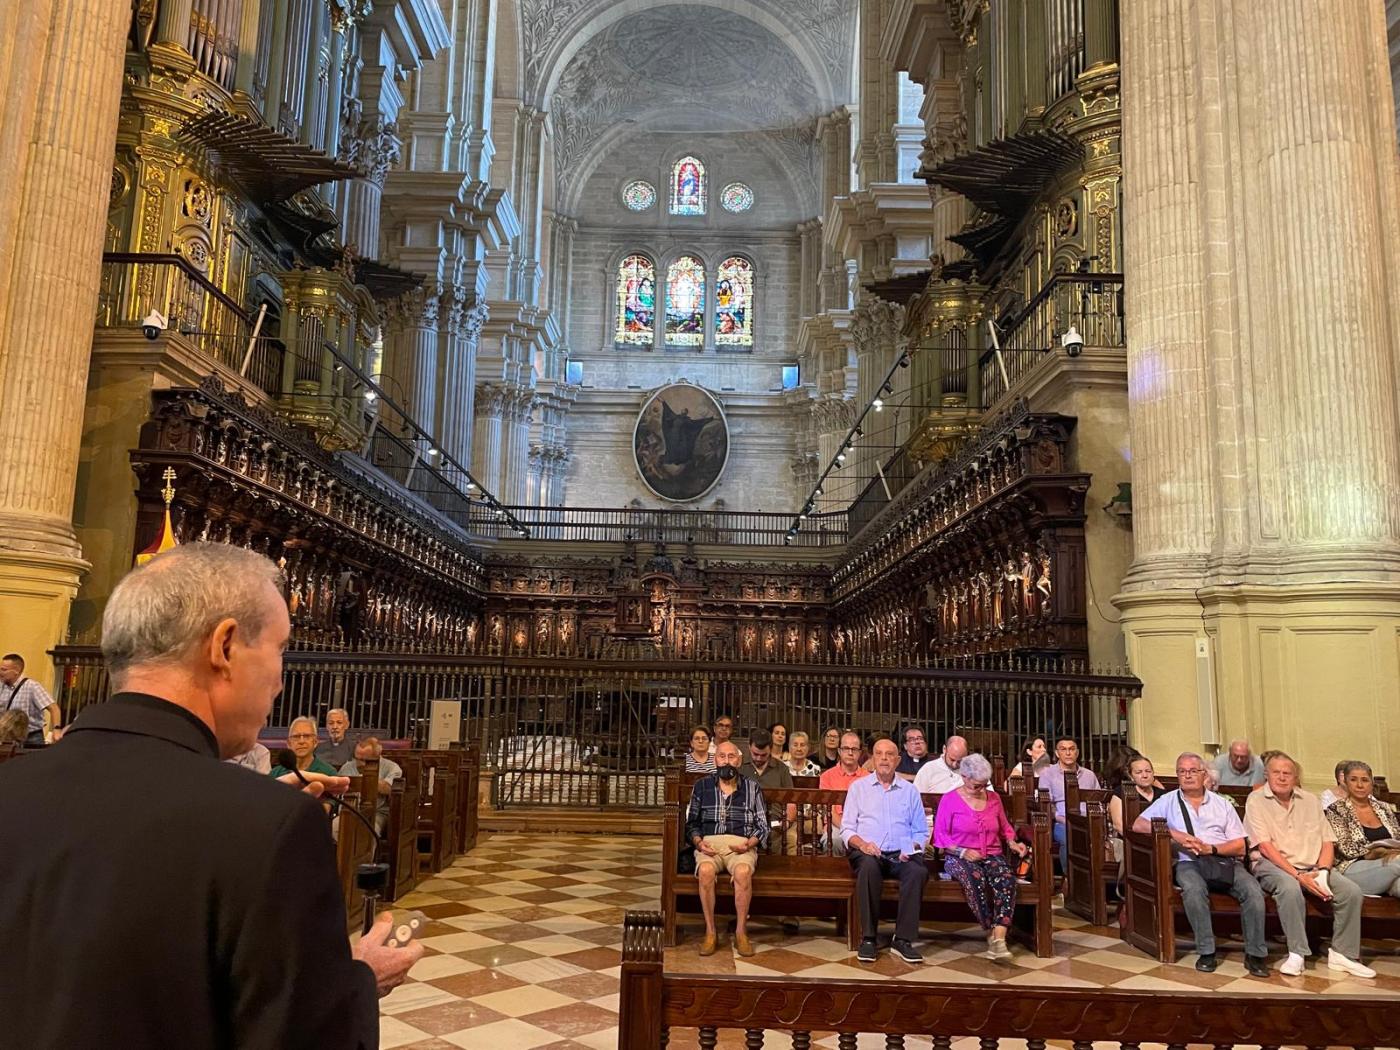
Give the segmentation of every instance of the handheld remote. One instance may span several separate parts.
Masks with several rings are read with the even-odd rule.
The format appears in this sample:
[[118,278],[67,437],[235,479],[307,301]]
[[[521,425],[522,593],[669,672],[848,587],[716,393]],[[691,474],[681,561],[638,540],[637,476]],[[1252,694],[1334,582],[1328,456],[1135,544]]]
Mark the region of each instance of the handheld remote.
[[386,942],[388,946],[399,948],[407,946],[429,921],[421,912],[411,911],[397,916],[389,937]]

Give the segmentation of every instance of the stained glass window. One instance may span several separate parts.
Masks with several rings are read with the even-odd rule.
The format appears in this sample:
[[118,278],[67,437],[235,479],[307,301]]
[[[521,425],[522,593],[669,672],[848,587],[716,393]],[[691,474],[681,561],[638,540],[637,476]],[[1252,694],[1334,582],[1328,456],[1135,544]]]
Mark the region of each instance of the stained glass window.
[[705,214],[706,196],[706,184],[704,167],[698,159],[692,156],[686,156],[677,161],[673,168],[671,178],[671,195],[670,212],[674,215],[701,215]]
[[724,260],[718,268],[716,280],[715,339],[716,344],[753,345],[753,297],[754,275],[752,265],[742,257],[734,256]]
[[665,332],[667,342],[676,345],[697,345],[704,341],[705,276],[703,265],[698,258],[687,255],[679,258],[669,266],[667,274],[667,290]]
[[655,267],[649,258],[639,254],[626,257],[619,266],[617,299],[618,310],[616,342],[628,344],[651,345],[653,341],[655,302]]
[[754,194],[750,187],[742,183],[735,182],[728,185],[723,189],[720,199],[723,207],[730,212],[739,213],[749,210],[754,204]]
[[627,208],[634,211],[644,211],[652,207],[656,199],[656,191],[653,185],[643,180],[634,180],[626,185],[623,190],[623,200]]

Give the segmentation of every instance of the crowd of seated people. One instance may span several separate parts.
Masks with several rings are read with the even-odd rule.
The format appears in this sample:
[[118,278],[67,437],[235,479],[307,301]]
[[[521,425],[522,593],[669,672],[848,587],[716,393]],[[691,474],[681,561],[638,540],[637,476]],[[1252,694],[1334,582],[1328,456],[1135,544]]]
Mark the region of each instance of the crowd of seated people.
[[[1164,788],[1149,758],[1126,746],[1114,750],[1099,776],[1081,763],[1077,740],[1065,736],[1027,740],[1010,779],[1031,775],[1052,800],[1055,850],[1061,871],[1067,863],[1065,783],[1071,776],[1083,791],[1104,787],[1112,792],[1107,807],[1115,854],[1122,861],[1126,798],[1140,803],[1131,830],[1144,834],[1161,817],[1174,840],[1173,876],[1197,944],[1196,968],[1207,973],[1217,968],[1210,893],[1229,893],[1239,904],[1248,974],[1270,977],[1264,922],[1266,895],[1273,899],[1288,948],[1277,972],[1292,977],[1303,973],[1308,952],[1305,895],[1330,901],[1333,928],[1327,966],[1355,977],[1370,978],[1376,973],[1360,961],[1360,911],[1364,895],[1400,897],[1400,815],[1392,804],[1375,797],[1372,769],[1361,761],[1338,762],[1329,804],[1299,786],[1299,765],[1281,750],[1254,754],[1247,741],[1236,740],[1212,762],[1190,751],[1176,758],[1177,789]],[[899,905],[891,951],[912,964],[921,961],[917,941],[919,902],[929,869],[914,859],[939,853],[944,877],[956,880],[985,935],[989,959],[1009,958],[1007,935],[1016,901],[1016,860],[1026,855],[993,784],[993,765],[959,736],[950,736],[939,754],[931,755],[923,728],[906,725],[899,735],[902,747],[884,733],[865,740],[853,730],[825,730],[815,759],[809,757],[810,738],[779,723],[749,737],[747,753],[727,742],[730,772],[694,785],[686,831],[708,873],[701,876],[702,904],[708,895],[705,955],[714,950],[713,873],[737,863],[745,885],[744,914],[759,852],[796,852],[795,807],[765,804],[763,790],[792,786],[792,777],[818,775],[820,789],[845,792],[846,804],[831,806],[816,842],[851,863],[862,926],[858,959],[874,962],[881,882],[899,883]],[[709,731],[701,725],[691,733],[687,771],[713,772]],[[1251,788],[1241,817],[1234,801],[1218,793],[1220,785]],[[751,786],[722,810],[718,801],[735,791],[733,777]],[[743,955],[752,950],[743,920],[735,943]],[[935,812],[925,811],[920,794],[940,795]],[[777,740],[790,741],[791,751],[780,757]]]

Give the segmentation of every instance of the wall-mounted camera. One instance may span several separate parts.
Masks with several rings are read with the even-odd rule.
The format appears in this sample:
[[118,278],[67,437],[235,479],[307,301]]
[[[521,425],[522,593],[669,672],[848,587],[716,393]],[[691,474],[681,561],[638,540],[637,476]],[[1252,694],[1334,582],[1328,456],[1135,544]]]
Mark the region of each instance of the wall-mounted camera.
[[167,319],[158,310],[153,310],[142,322],[142,331],[146,339],[154,341],[167,329],[168,325]]
[[1071,325],[1061,338],[1061,345],[1069,357],[1074,358],[1080,356],[1084,346],[1084,339],[1075,326]]

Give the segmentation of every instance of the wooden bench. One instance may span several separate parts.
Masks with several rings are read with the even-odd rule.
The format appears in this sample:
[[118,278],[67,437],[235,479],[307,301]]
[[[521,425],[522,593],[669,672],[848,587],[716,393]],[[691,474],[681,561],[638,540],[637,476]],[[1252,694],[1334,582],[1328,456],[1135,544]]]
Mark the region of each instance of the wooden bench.
[[[1189,929],[1180,895],[1173,878],[1172,861],[1175,848],[1164,819],[1153,819],[1150,833],[1133,832],[1132,824],[1144,807],[1130,799],[1125,804],[1125,906],[1121,938],[1163,962],[1175,962],[1177,927]],[[1400,937],[1400,899],[1366,897],[1362,909],[1362,937]],[[1214,919],[1225,918],[1230,929],[1237,927],[1240,911],[1238,902],[1228,894],[1210,893],[1210,908]],[[1309,926],[1330,926],[1332,912],[1330,904],[1305,894]],[[1244,802],[1251,789],[1225,789],[1243,816]],[[1278,930],[1275,902],[1265,893],[1266,916],[1271,930]]]
[[357,867],[375,861],[377,844],[364,822],[343,810],[353,808],[373,825],[378,800],[378,760],[368,760],[363,765],[361,775],[350,778],[350,786],[341,801],[336,847],[337,871],[345,902],[347,926],[351,931],[360,929],[363,916],[363,900],[356,883]]
[[421,756],[417,751],[405,751],[384,752],[403,769],[403,777],[393,785],[393,792],[390,797],[389,820],[385,833],[383,855],[390,868],[388,895],[394,901],[410,892],[418,882],[417,859],[418,834],[417,823],[421,790]]
[[[843,805],[846,792],[804,787],[764,791],[769,807],[798,807],[797,855],[787,853],[787,816],[770,833],[780,852],[761,855],[753,881],[753,914],[810,915],[835,919],[838,935],[844,930],[851,950],[856,949],[860,935],[859,908],[852,871],[845,857],[833,855],[834,834],[829,820],[831,807]],[[663,822],[661,895],[664,937],[668,947],[677,943],[679,913],[700,913],[698,877],[678,872],[691,786],[700,775],[672,772],[667,775]],[[1053,852],[1048,813],[1038,809],[1029,822],[1029,839],[1038,862],[1033,865],[1032,882],[1018,884],[1017,916],[1012,933],[1043,957],[1053,956],[1051,906],[1054,890],[1052,868]],[[927,856],[930,876],[924,891],[921,918],[933,921],[965,921],[971,912],[958,882],[941,878],[941,858]],[[717,904],[732,909],[732,882],[722,874],[716,882]],[[888,879],[882,890],[882,911],[893,913],[898,899],[898,885]],[[940,795],[923,795],[926,810],[935,811]],[[824,829],[814,838],[801,829],[804,823]]]
[[419,877],[432,876],[446,868],[455,856],[459,816],[458,789],[463,752],[458,750],[420,752],[422,775],[417,825],[418,836],[417,865]]

